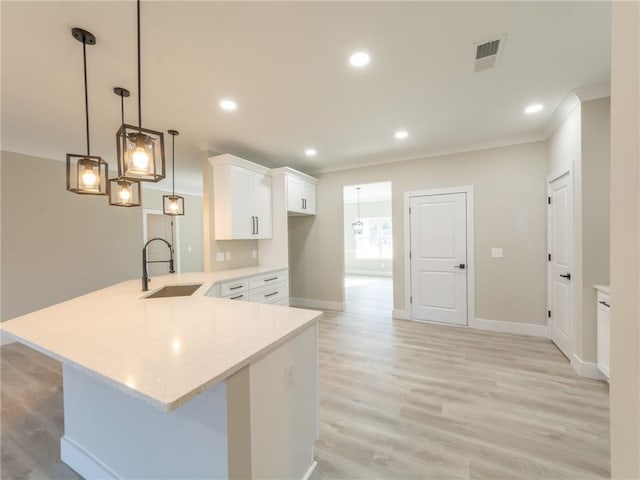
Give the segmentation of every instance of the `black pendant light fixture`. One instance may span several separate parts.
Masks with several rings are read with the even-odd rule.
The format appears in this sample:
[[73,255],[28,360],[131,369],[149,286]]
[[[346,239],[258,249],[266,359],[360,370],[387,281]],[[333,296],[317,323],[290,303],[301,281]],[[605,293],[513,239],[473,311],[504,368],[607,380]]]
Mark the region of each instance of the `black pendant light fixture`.
[[141,56],[140,23],[140,0],[137,0],[137,62],[138,84],[138,127],[132,126],[123,123],[116,134],[117,140],[117,148],[118,170],[119,177],[130,181],[133,180],[153,182],[157,182],[165,178],[164,136],[162,132],[147,129],[142,126]]
[[[109,204],[113,206],[124,207],[135,207],[141,205],[141,185],[139,181],[135,180],[130,180],[120,177],[109,179]],[[124,98],[130,96],[130,92],[126,89],[121,87],[115,87],[113,92],[121,98],[121,115],[122,123],[124,126]]]
[[362,234],[363,230],[363,223],[360,218],[360,209],[359,192],[361,187],[357,187],[357,219],[352,224],[353,231],[355,235],[359,235]]
[[172,137],[172,195],[163,195],[163,214],[173,216],[177,216],[184,215],[184,198],[175,194],[175,137],[180,133],[175,130],[168,130],[168,132]]
[[90,145],[90,139],[88,93],[86,50],[86,45],[96,45],[96,39],[94,35],[87,31],[76,27],[72,29],[72,36],[77,40],[83,44],[84,83],[85,99],[85,110],[87,155],[71,154],[66,154],[66,176],[67,190],[79,194],[102,195],[107,195],[107,185],[108,165],[100,156],[91,156]]

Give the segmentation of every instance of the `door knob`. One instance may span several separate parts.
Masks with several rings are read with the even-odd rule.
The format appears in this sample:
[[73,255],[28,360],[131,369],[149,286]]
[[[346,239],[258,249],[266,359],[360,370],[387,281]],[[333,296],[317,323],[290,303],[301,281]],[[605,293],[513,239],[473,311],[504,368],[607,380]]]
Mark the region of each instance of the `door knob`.
[[560,278],[561,277],[565,278],[569,280],[571,279],[571,274],[569,273],[565,274],[560,274]]
[[467,266],[463,263],[458,264],[460,265],[454,265],[454,268],[465,269],[466,267]]

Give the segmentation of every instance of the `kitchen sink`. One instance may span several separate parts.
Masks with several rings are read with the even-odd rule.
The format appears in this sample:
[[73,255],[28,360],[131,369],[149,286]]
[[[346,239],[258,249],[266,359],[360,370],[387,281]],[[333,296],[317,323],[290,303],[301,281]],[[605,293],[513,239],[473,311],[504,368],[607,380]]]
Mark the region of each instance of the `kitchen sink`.
[[177,296],[189,296],[193,294],[203,283],[197,283],[199,284],[176,285],[172,285],[166,286],[151,294],[145,297],[145,299],[154,298],[179,297]]

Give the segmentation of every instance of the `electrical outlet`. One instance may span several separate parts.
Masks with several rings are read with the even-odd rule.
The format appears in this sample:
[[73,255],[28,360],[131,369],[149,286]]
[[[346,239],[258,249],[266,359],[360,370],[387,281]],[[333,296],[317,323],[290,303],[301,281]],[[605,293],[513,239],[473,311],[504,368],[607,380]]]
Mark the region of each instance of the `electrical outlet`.
[[503,256],[503,249],[501,248],[492,248],[491,251],[491,256],[494,258],[502,258]]
[[224,261],[225,256],[224,253],[225,252],[216,252],[216,261],[220,262]]
[[295,364],[291,363],[287,365],[286,365],[283,370],[284,376],[284,390],[286,391],[290,390],[293,386],[294,380],[294,365]]
[[227,251],[226,253],[225,251],[225,260],[227,261],[231,260],[231,252]]

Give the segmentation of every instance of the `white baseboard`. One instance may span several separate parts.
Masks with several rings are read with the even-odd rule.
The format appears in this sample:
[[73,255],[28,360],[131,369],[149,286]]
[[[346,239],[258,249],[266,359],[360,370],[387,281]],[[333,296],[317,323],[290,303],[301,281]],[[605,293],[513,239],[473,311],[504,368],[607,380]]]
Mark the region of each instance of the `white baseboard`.
[[392,318],[396,319],[409,320],[410,318],[410,314],[408,310],[393,309],[392,312]]
[[303,477],[302,480],[308,480],[315,469],[317,465],[317,461],[313,461],[312,465],[309,468]]
[[5,332],[0,332],[0,345],[5,345],[10,344],[16,342],[16,341],[15,337]]
[[337,302],[321,300],[291,297],[290,300],[290,305],[294,307],[306,308],[324,310],[340,311],[344,311],[344,302]]
[[476,318],[470,320],[469,327],[482,330],[533,336],[548,338],[548,331],[546,325],[540,325],[510,322],[509,322]]
[[594,379],[601,380],[607,380],[606,376],[599,370],[596,363],[592,362],[587,362],[581,359],[578,355],[574,354],[570,362],[575,371],[581,376]]
[[63,435],[60,441],[61,445],[61,460],[66,464],[70,466],[84,478],[119,479],[123,478],[119,476],[103,463],[77,443]]

